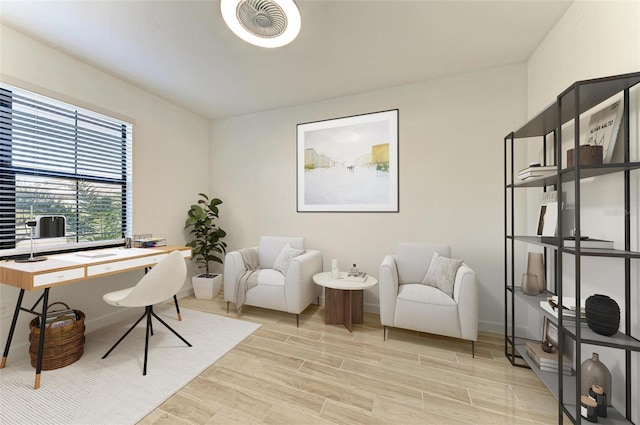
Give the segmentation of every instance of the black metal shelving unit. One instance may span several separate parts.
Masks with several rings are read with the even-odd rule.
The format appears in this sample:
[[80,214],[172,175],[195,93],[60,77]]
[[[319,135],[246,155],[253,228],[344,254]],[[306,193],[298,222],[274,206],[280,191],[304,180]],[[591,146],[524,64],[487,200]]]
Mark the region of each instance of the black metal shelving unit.
[[[631,312],[640,306],[632,304],[631,289],[638,291],[640,287],[637,277],[632,280],[632,262],[640,261],[640,248],[631,246],[631,194],[640,191],[635,185],[632,189],[630,174],[640,169],[640,161],[630,159],[630,99],[633,87],[640,83],[640,72],[576,82],[559,95],[555,102],[516,131],[509,133],[504,139],[504,250],[505,354],[512,365],[531,368],[558,400],[558,423],[568,418],[572,423],[588,423],[580,414],[580,368],[583,344],[624,350],[625,360],[625,405],[622,413],[609,406],[607,418],[597,418],[600,424],[632,424],[632,401],[636,404],[640,396],[632,393],[632,380],[640,375],[640,371],[632,369],[631,352],[640,352],[640,340],[631,334],[632,320]],[[597,180],[600,176],[619,174],[624,195],[624,249],[593,249],[581,247],[580,237],[576,238],[574,247],[565,247],[563,238],[543,238],[536,236],[516,235],[515,222],[526,213],[516,210],[516,193],[527,188],[536,188],[540,191],[556,190],[558,201],[558,235],[569,234],[563,226],[562,203],[563,186],[573,190],[575,199],[574,222],[571,227],[580,235],[581,184],[583,179]],[[620,258],[624,264],[624,300],[617,300],[625,314],[620,320],[625,330],[610,337],[600,335],[592,331],[581,317],[567,318],[561,314],[556,317],[540,307],[540,302],[553,295],[563,298],[563,259],[565,255],[574,257],[574,292],[576,301],[581,299],[581,263],[591,257]],[[562,135],[573,127],[573,147],[577,153],[580,140],[580,115],[621,93],[623,101],[623,117],[620,130],[624,155],[622,162],[594,165],[582,165],[578,154],[572,167],[563,166]],[[517,321],[521,319],[516,310],[522,306],[557,324],[559,341],[558,359],[561,370],[564,354],[570,354],[575,372],[571,375],[541,371],[527,354],[524,345],[531,340],[517,335]],[[526,295],[520,291],[516,277],[523,273],[521,262],[516,261],[516,251],[531,245],[543,248],[546,268],[550,261],[554,265],[546,271],[552,278],[552,286],[546,293],[536,296]],[[531,143],[542,143],[543,165],[556,165],[556,171],[553,175],[518,181],[514,161],[516,148]],[[608,288],[603,288],[598,292],[606,294]],[[639,96],[637,87],[632,95]],[[636,133],[634,141],[636,147],[638,142]]]

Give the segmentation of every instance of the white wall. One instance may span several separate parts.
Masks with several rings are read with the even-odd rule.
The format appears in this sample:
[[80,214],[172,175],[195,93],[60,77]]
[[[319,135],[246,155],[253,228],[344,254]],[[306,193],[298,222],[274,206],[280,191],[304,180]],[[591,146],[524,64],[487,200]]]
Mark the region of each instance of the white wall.
[[[133,216],[133,233],[157,233],[166,235],[169,244],[182,245],[186,242],[183,228],[189,206],[197,201],[197,193],[208,191],[209,171],[209,121],[154,96],[3,26],[0,29],[0,74],[3,81],[65,101],[76,103],[89,109],[133,120],[133,191],[134,195]],[[63,301],[85,313],[88,331],[110,322],[112,314],[125,314],[125,310],[108,306],[101,300],[104,293],[134,284],[143,274],[139,271],[57,287],[51,290],[50,301]],[[12,351],[26,350],[23,344],[28,341],[28,314],[23,313],[14,336]],[[15,304],[19,289],[0,284],[1,303]],[[1,327],[0,340],[4,346],[11,319],[3,317],[0,321]],[[40,291],[26,292],[25,303],[30,307],[40,295]],[[188,281],[185,291],[191,287]]]
[[[476,272],[480,287],[480,319],[482,328],[502,332],[503,278],[503,139],[509,130],[525,120],[525,97],[526,77],[524,64],[499,68],[262,113],[214,121],[212,128],[212,193],[222,199],[221,224],[228,234],[229,249],[236,249],[256,245],[260,235],[298,235],[306,237],[306,246],[322,250],[325,270],[329,270],[331,259],[336,258],[343,269],[355,262],[360,269],[377,277],[380,264],[385,254],[394,253],[397,242],[449,242],[454,257],[464,259]],[[296,213],[296,124],[395,108],[399,108],[400,213]],[[378,312],[378,287],[365,293],[365,309]]]
[[[528,115],[533,116],[551,102],[561,92],[575,81],[631,72],[637,72],[640,67],[640,0],[615,2],[605,1],[594,2],[575,1],[531,57],[527,65],[528,75]],[[582,214],[582,230],[593,237],[614,238],[617,248],[624,247],[622,216],[624,209],[620,175],[603,177],[583,184],[583,195],[586,205]],[[623,308],[624,292],[623,283],[624,273],[622,260],[598,259],[583,259],[582,276],[583,281],[582,294],[584,298],[593,293],[604,293],[613,297]],[[613,373],[613,404],[624,413],[624,356],[622,351],[592,346],[583,346],[582,359],[590,358],[593,352],[600,352],[600,358]],[[632,204],[631,208],[632,226],[632,248],[638,251],[640,238],[639,200],[640,172],[634,171],[631,176]],[[632,312],[632,334],[640,339],[640,294],[639,288],[640,261],[634,260],[632,264],[632,297],[635,307]],[[633,158],[638,161],[639,132],[640,88],[635,88],[632,100],[630,121]],[[633,353],[633,396],[637,401],[640,388],[640,362],[638,353]],[[564,289],[573,288],[573,263],[565,255],[565,271],[562,279],[569,283]],[[639,405],[635,403],[631,418],[637,423],[640,414]],[[534,198],[529,197],[529,210],[537,207]]]

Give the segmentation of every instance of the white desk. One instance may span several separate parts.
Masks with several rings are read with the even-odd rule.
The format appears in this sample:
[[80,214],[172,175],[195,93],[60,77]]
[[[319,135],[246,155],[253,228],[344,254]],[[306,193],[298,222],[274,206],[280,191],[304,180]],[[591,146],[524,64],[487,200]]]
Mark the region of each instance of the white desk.
[[[49,291],[52,287],[129,271],[151,267],[156,264],[172,251],[179,250],[186,259],[191,257],[191,248],[180,246],[166,246],[151,248],[111,248],[53,255],[42,261],[27,263],[18,263],[11,261],[0,263],[0,283],[20,288],[20,292],[14,313],[12,323],[5,347],[0,367],[4,369],[12,338],[20,311],[25,311],[39,316],[41,325],[37,366],[34,388],[39,388],[40,384],[41,362],[45,331],[45,322]],[[32,309],[23,308],[22,303],[25,290],[45,290]],[[110,255],[92,258],[85,256],[89,253],[102,253]],[[38,314],[33,308],[42,300],[42,312]],[[174,299],[179,317],[180,315],[176,296]]]

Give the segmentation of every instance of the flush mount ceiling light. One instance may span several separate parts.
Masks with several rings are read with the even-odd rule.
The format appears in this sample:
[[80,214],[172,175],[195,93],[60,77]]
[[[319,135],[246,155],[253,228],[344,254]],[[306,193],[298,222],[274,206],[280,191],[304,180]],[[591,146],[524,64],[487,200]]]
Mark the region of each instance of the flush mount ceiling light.
[[221,0],[221,13],[226,23],[235,34],[246,41],[257,46],[271,48],[286,45],[295,39],[301,29],[301,18],[298,8],[293,0]]

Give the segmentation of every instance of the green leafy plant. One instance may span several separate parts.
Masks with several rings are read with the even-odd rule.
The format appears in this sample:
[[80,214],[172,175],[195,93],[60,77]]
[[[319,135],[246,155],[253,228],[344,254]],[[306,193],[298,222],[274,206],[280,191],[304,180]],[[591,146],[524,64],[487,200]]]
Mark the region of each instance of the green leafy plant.
[[214,221],[219,218],[219,210],[218,206],[224,202],[217,198],[210,199],[206,194],[200,193],[199,195],[202,199],[198,200],[198,204],[191,205],[185,225],[185,229],[190,229],[190,233],[195,239],[186,244],[192,248],[192,256],[199,265],[205,269],[206,277],[212,277],[210,272],[209,263],[212,261],[222,264],[227,245],[222,240],[226,235],[225,231],[216,225]]

